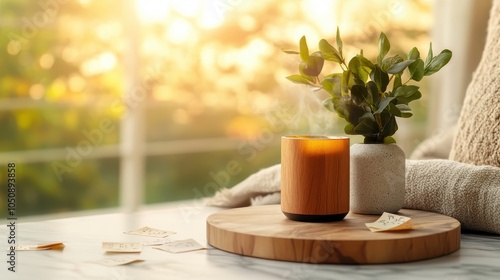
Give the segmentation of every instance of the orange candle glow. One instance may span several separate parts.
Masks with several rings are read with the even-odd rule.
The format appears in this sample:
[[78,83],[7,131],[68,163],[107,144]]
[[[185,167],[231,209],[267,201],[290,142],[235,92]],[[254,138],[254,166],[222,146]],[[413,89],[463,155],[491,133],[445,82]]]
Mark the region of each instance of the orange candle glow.
[[340,220],[349,212],[349,166],[350,158],[348,137],[304,136],[284,136],[281,140],[281,204],[282,212],[289,218],[294,220],[318,222]]

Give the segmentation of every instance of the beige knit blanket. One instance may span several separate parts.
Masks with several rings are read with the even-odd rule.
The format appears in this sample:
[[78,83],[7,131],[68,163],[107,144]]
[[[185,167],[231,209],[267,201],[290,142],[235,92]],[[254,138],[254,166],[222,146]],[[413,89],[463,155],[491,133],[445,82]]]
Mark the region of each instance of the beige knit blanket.
[[[404,208],[423,210],[442,214],[453,217],[462,223],[462,229],[500,234],[500,168],[491,166],[478,166],[447,160],[436,159],[432,160],[406,160],[406,196]],[[226,207],[238,207],[265,204],[280,204],[280,164],[260,170],[230,189],[223,189],[204,202],[208,205]]]

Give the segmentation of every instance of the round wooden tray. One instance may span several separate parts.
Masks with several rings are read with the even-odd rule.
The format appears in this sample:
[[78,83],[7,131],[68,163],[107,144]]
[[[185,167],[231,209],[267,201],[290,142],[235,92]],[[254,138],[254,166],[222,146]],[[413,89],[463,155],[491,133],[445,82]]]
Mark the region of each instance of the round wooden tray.
[[312,263],[367,264],[409,262],[442,256],[458,250],[460,246],[460,223],[453,218],[439,214],[415,210],[402,209],[397,214],[412,218],[414,229],[404,231],[382,232],[372,232],[364,225],[378,220],[379,215],[362,215],[349,213],[344,220],[338,222],[322,223],[310,223],[293,221],[286,218],[281,211],[280,205],[268,205],[229,209],[212,214],[207,219],[207,239],[209,244],[222,250],[242,255],[268,259]]

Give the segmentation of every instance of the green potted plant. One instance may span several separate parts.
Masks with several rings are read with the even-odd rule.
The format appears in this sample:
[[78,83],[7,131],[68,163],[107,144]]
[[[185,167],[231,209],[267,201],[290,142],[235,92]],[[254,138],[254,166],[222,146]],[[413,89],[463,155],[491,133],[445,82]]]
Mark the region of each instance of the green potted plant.
[[[378,38],[378,54],[374,62],[365,57],[362,50],[349,60],[343,55],[343,44],[337,27],[335,47],[323,38],[318,42],[319,50],[310,54],[305,35],[299,41],[299,51],[284,51],[290,54],[300,55],[300,62],[298,66],[299,73],[286,78],[294,83],[303,84],[326,92],[330,95],[323,103],[328,110],[335,112],[347,122],[344,128],[346,134],[364,136],[364,143],[351,145],[351,211],[366,214],[379,214],[383,212],[397,212],[402,206],[404,202],[405,167],[405,154],[395,143],[393,136],[398,129],[396,117],[407,118],[413,116],[409,103],[422,97],[422,95],[416,83],[437,72],[448,63],[452,56],[452,52],[446,49],[434,56],[431,43],[425,60],[421,58],[418,50],[415,46],[404,56],[399,55],[387,56],[390,50],[390,43],[383,31]],[[333,73],[322,73],[325,62],[338,65],[338,71]]]

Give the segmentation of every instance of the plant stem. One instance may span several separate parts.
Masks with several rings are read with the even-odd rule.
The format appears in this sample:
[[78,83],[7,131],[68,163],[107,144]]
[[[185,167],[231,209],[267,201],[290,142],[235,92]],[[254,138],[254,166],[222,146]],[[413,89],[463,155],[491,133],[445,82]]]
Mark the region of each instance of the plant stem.
[[381,119],[380,114],[374,114],[375,119],[379,127],[379,130],[380,132],[379,135],[383,130],[383,127]]
[[345,71],[344,67],[341,66],[344,65],[347,70],[348,68],[348,66],[345,62],[345,60],[341,60],[343,61],[338,65],[340,65],[343,71]]

